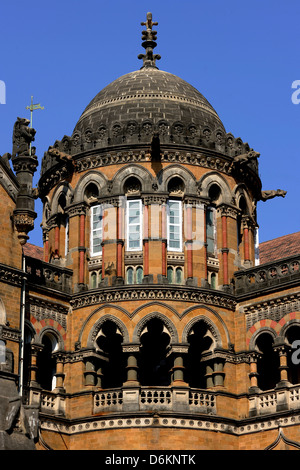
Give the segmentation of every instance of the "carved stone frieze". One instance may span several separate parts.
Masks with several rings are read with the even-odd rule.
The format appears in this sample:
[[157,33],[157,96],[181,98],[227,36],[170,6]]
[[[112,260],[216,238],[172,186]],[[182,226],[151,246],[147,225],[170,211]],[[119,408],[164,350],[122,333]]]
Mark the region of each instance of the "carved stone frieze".
[[268,319],[273,320],[277,322],[287,314],[296,311],[300,311],[300,293],[291,295],[280,297],[243,307],[244,312],[246,317],[246,327],[248,331],[257,321]]
[[39,321],[45,319],[51,319],[57,321],[65,330],[67,326],[67,316],[69,308],[65,306],[55,303],[50,302],[37,297],[30,296],[29,301],[29,311],[31,315]]
[[177,286],[176,288],[168,287],[137,287],[131,288],[127,285],[123,288],[120,286],[117,291],[114,289],[102,289],[98,292],[88,293],[87,292],[75,295],[70,302],[73,309],[81,308],[85,306],[102,303],[136,300],[148,300],[183,301],[199,303],[204,303],[232,310],[235,310],[236,302],[232,296],[219,292],[209,292],[201,289],[181,287]]
[[0,263],[0,280],[1,282],[5,282],[19,286],[21,286],[22,282],[23,279],[25,275],[23,271],[10,267]]

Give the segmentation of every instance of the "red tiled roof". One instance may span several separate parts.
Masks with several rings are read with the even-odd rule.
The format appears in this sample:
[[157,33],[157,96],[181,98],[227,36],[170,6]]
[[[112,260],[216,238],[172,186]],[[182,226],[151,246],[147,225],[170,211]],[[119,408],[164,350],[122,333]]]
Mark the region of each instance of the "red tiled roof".
[[271,262],[275,261],[282,258],[295,255],[300,254],[300,232],[295,232],[297,233],[290,234],[271,240],[264,242],[259,244],[259,252],[260,264]]
[[23,248],[24,249],[24,253],[27,257],[28,256],[42,260],[44,259],[44,252],[43,248],[29,243],[26,243]]

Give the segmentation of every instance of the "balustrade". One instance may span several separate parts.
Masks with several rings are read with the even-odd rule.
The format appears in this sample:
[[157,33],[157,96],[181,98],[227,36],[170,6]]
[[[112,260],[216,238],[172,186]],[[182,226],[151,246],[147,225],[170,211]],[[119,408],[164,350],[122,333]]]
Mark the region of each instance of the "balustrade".
[[293,281],[300,278],[300,256],[288,257],[275,262],[263,264],[247,270],[239,271],[234,274],[235,278],[235,290],[237,295],[247,294],[247,293],[275,286],[282,283]]

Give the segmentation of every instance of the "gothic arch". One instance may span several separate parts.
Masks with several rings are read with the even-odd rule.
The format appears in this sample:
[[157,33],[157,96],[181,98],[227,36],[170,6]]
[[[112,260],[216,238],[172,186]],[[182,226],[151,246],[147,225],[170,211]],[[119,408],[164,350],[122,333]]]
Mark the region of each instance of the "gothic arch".
[[246,187],[244,184],[240,184],[235,187],[233,192],[236,202],[237,207],[239,208],[240,206],[240,202],[241,198],[244,198],[246,206],[246,214],[244,215],[252,215],[253,211],[253,205],[250,197]]
[[84,202],[84,194],[87,187],[90,183],[94,183],[97,187],[100,195],[104,190],[106,192],[107,183],[107,179],[102,173],[92,170],[84,174],[79,180],[76,186],[74,193],[74,203]]
[[251,350],[255,350],[256,348],[256,344],[257,340],[261,334],[266,333],[270,334],[275,342],[277,336],[276,332],[272,327],[268,326],[263,326],[257,330],[252,336],[249,345],[249,349]]
[[[218,347],[225,347],[222,341],[222,335],[220,329],[216,326],[216,322],[222,325],[223,330],[226,340],[228,346],[231,343],[228,329],[225,323],[220,314],[213,309],[203,304],[198,304],[200,305],[193,306],[186,309],[183,313],[181,317],[182,318],[195,310],[203,310],[208,313],[200,313],[195,317],[194,317],[185,325],[182,336],[182,342],[186,342],[188,333],[190,329],[193,325],[199,319],[206,321],[206,323],[214,328],[216,337],[218,343]],[[207,315],[210,314],[215,318],[215,322]]]
[[158,312],[154,312],[149,314],[148,314],[139,321],[134,330],[133,335],[132,342],[137,343],[141,342],[140,341],[140,336],[143,329],[148,321],[154,318],[161,320],[164,325],[167,329],[170,334],[171,339],[171,343],[178,343],[178,335],[177,330],[174,324],[169,318],[162,314]]
[[153,302],[146,303],[136,308],[131,315],[132,318],[139,312],[144,309],[149,307],[154,308],[154,306],[159,306],[169,310],[175,315],[179,318],[180,318],[180,316],[178,312],[173,306],[164,304],[163,302],[157,301],[151,301]]
[[112,186],[112,191],[118,194],[123,195],[123,191],[124,185],[127,179],[131,177],[137,178],[141,184],[141,189],[143,192],[152,191],[152,187],[153,177],[149,171],[143,167],[139,166],[135,164],[131,164],[130,166],[125,166],[118,170],[114,176],[112,182],[113,188]]
[[212,185],[216,184],[220,187],[221,193],[220,199],[220,203],[227,204],[232,204],[232,193],[230,188],[225,178],[217,172],[213,171],[205,174],[199,181],[198,185],[201,189],[201,196],[209,198],[209,191]]
[[[294,319],[287,320],[286,322],[282,327],[279,333],[278,332],[278,336],[282,342],[284,342],[287,332],[292,326],[298,326],[300,330],[300,318],[292,318]],[[298,314],[299,316],[300,317],[300,314]]]
[[66,206],[70,205],[72,201],[74,193],[73,190],[70,185],[66,182],[61,182],[57,187],[53,195],[51,203],[51,214],[55,215],[58,211],[58,207],[59,199],[62,194],[64,194],[66,199]]
[[208,329],[211,333],[213,337],[214,341],[214,347],[213,349],[222,347],[222,341],[221,336],[215,324],[207,316],[203,315],[198,315],[198,316],[190,320],[186,325],[183,331],[182,337],[182,341],[183,343],[187,343],[188,341],[188,337],[189,333],[195,324],[201,321],[205,323]]
[[46,336],[50,336],[54,337],[57,341],[57,346],[56,351],[63,351],[64,349],[64,341],[59,331],[55,328],[49,325],[47,325],[39,331],[36,338],[38,343],[42,343],[43,337]]
[[106,314],[97,321],[92,328],[88,336],[87,345],[88,348],[92,348],[94,347],[94,343],[98,334],[101,329],[101,328],[106,321],[110,321],[116,324],[120,331],[121,331],[123,338],[123,342],[128,343],[129,341],[129,337],[127,329],[124,323],[117,317],[111,314]]
[[160,190],[167,192],[169,183],[172,179],[177,177],[183,180],[184,186],[185,186],[184,193],[191,194],[196,194],[197,192],[196,178],[190,170],[179,165],[179,164],[175,163],[168,166],[160,171],[157,178],[161,182],[161,186]]

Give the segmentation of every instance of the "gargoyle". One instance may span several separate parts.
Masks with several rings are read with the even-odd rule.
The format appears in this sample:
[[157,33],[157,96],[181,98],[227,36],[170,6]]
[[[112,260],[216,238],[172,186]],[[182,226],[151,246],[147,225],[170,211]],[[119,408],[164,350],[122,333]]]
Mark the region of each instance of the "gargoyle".
[[252,150],[251,150],[245,154],[235,156],[233,159],[233,164],[236,165],[242,165],[247,163],[252,160],[259,158],[260,154],[259,153]]
[[269,199],[271,199],[278,196],[283,197],[286,195],[287,191],[282,190],[278,189],[279,190],[271,190],[261,191],[261,196],[260,200],[265,201]]
[[21,156],[30,156],[30,146],[31,142],[35,140],[36,130],[32,128],[28,127],[31,122],[27,119],[18,117],[14,125],[13,134],[13,144],[12,157]]
[[59,151],[58,149],[53,147],[49,147],[48,152],[49,154],[55,156],[59,162],[59,160],[64,160],[64,161],[68,160],[72,160],[72,157],[68,154],[64,152]]

